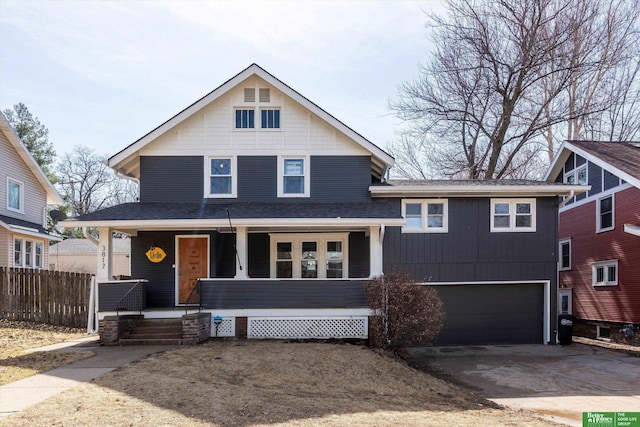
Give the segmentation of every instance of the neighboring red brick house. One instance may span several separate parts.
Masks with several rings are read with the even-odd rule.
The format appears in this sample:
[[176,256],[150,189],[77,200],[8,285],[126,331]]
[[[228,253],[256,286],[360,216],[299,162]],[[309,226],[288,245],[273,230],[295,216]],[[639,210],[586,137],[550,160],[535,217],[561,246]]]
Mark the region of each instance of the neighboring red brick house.
[[559,314],[572,314],[577,317],[574,326],[574,335],[636,344],[640,345],[640,143],[624,142],[568,141],[563,144],[545,177],[550,181],[590,185],[592,189],[588,193],[564,200],[559,215]]

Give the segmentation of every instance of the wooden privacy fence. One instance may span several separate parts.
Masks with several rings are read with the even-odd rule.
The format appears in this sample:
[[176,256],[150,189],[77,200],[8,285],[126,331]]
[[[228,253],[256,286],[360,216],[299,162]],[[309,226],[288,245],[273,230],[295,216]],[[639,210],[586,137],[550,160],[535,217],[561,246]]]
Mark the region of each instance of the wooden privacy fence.
[[91,280],[92,274],[65,272],[31,269],[0,267],[0,318],[5,319],[40,322],[55,325],[74,327],[86,327]]

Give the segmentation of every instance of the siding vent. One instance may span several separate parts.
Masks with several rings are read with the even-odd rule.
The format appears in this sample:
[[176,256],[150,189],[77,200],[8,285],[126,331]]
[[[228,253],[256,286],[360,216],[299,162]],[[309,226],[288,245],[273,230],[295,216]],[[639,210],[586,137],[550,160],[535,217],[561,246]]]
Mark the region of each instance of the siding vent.
[[255,102],[255,89],[253,88],[244,88],[244,102]]
[[268,88],[260,88],[259,91],[259,102],[270,102],[270,89]]

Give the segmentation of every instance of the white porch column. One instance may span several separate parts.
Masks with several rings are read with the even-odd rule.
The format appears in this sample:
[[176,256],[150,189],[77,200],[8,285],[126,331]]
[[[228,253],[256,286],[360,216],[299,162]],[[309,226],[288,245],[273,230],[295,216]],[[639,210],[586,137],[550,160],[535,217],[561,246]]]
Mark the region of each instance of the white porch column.
[[247,271],[248,266],[247,247],[247,227],[236,227],[236,249],[237,253],[236,260],[236,272],[235,279],[244,279],[248,278]]
[[99,234],[98,245],[98,252],[96,281],[104,281],[113,280],[112,269],[112,229],[109,227],[99,227],[98,230]]
[[382,242],[380,239],[380,226],[370,226],[369,232],[370,246],[370,278],[374,278],[383,274],[382,261]]

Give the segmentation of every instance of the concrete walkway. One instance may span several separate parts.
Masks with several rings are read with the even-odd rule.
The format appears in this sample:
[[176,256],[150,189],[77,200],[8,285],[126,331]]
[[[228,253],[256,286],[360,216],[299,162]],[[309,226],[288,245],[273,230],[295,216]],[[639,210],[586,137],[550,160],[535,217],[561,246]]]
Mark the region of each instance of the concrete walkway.
[[66,342],[29,350],[29,352],[44,351],[91,351],[96,355],[62,367],[26,378],[0,387],[0,417],[5,417],[23,410],[63,391],[89,381],[133,361],[141,359],[151,354],[168,350],[175,346],[117,346],[105,347],[98,344],[97,337],[83,337]]

